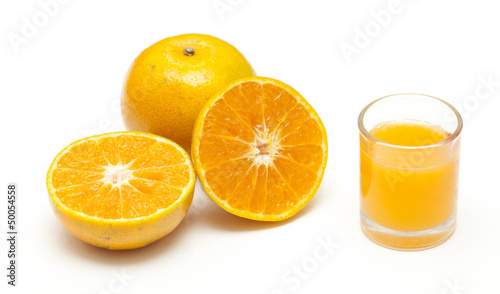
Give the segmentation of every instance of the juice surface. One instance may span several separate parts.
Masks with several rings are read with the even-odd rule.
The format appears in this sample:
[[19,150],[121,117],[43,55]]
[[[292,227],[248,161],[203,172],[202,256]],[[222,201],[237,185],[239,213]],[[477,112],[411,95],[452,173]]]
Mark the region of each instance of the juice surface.
[[389,144],[401,146],[421,146],[421,148],[397,148],[369,142],[366,138],[361,137],[361,207],[364,214],[373,221],[380,225],[390,229],[401,231],[421,231],[433,228],[443,223],[451,217],[455,210],[458,185],[458,152],[451,152],[448,145],[429,147],[425,146],[437,143],[447,138],[450,134],[438,126],[423,122],[415,121],[395,121],[383,123],[374,127],[370,132],[374,137]]
[[441,127],[424,122],[414,121],[403,121],[401,122],[388,122],[380,124],[374,127],[370,132],[374,137],[389,144],[401,146],[422,146],[434,144],[446,139],[450,134],[441,128]]

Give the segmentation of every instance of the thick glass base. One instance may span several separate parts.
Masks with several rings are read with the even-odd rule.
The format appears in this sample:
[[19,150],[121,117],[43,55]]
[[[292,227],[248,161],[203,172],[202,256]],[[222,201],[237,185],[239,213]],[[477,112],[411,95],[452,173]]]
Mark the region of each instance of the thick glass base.
[[379,245],[390,249],[404,251],[416,251],[428,249],[435,247],[443,243],[450,238],[454,231],[456,226],[456,214],[449,218],[447,221],[436,227],[428,230],[413,232],[408,232],[392,230],[379,225],[374,222],[361,212],[361,226],[362,230],[367,237],[375,243]]

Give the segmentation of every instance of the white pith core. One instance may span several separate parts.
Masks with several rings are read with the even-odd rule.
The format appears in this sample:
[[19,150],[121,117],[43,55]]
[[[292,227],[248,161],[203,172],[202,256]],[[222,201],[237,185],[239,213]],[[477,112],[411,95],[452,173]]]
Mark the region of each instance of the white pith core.
[[127,183],[129,179],[133,178],[132,173],[133,172],[127,168],[129,167],[121,164],[116,164],[118,165],[109,165],[103,173],[104,175],[103,181],[110,183],[114,186],[121,187],[122,184]]
[[261,138],[257,135],[255,142],[253,146],[255,152],[254,159],[254,163],[258,165],[263,164],[267,166],[273,162],[273,159],[277,154],[278,147],[271,136],[262,136],[265,138]]

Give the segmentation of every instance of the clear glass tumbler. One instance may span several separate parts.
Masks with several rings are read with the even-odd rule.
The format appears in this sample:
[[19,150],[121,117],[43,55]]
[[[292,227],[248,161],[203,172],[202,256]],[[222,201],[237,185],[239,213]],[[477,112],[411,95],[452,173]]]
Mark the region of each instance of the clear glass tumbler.
[[463,124],[461,116],[455,108],[446,102],[434,97],[418,94],[397,94],[378,99],[365,107],[360,113],[358,123],[360,134],[360,201],[361,227],[366,236],[379,245],[393,249],[408,251],[428,249],[443,243],[454,233],[456,222],[460,145],[460,136]]

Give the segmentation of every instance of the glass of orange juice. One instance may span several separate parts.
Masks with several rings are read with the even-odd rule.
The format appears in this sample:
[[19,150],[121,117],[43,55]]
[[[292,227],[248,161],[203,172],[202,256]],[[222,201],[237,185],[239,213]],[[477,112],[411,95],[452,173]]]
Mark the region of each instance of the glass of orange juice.
[[456,224],[460,145],[460,136],[463,123],[459,112],[447,102],[434,97],[418,94],[397,94],[378,99],[365,107],[360,113],[358,123],[360,134],[360,199],[361,227],[366,236],[377,244],[393,249],[408,251],[428,249],[443,243],[453,234]]

